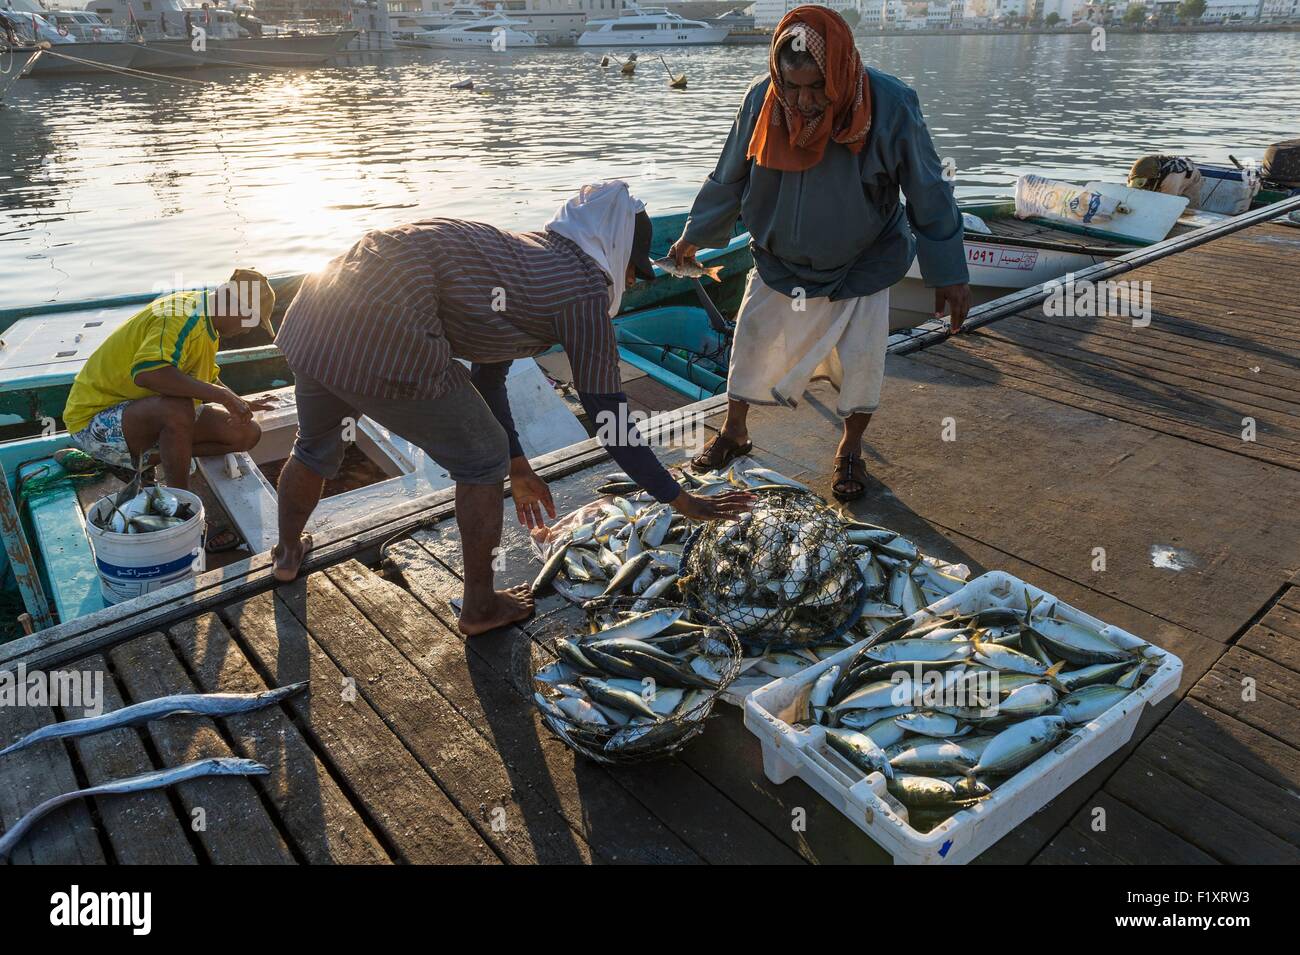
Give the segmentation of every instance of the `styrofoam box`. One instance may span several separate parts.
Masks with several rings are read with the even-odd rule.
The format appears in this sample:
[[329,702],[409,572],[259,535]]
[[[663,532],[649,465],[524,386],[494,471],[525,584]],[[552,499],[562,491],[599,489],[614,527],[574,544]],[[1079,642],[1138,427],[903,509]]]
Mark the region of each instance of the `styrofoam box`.
[[765,775],[778,784],[798,775],[890,854],[896,864],[967,863],[1007,834],[1130,740],[1145,706],[1154,705],[1177,688],[1183,666],[1180,658],[1116,627],[1107,625],[1009,574],[994,571],[977,578],[952,595],[912,615],[918,623],[948,611],[971,612],[998,607],[1024,608],[1024,594],[1043,599],[1035,612],[1046,612],[1055,603],[1057,617],[1096,628],[1117,645],[1134,648],[1145,645],[1144,656],[1160,665],[1145,683],[1095,720],[1077,728],[1057,746],[996,788],[991,796],[923,834],[907,825],[907,809],[887,792],[885,778],[879,771],[866,775],[826,746],[824,727],[798,728],[790,724],[812,684],[830,667],[847,663],[866,640],[797,674],[773,682],[749,694],[745,704],[745,725],[761,740]]

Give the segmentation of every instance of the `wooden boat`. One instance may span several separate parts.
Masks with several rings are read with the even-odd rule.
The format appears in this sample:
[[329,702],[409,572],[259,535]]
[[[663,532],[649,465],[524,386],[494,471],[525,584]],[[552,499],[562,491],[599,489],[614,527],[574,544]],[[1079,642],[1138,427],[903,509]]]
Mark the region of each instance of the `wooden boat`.
[[[0,441],[38,433],[60,418],[74,377],[86,359],[112,331],[160,293],[153,291],[80,301],[60,302],[0,309]],[[256,342],[248,347],[221,350],[218,357],[222,380],[236,392],[246,394],[290,385],[292,377],[279,351],[257,330],[240,340]],[[724,248],[700,253],[707,265],[723,267],[722,282],[709,288],[710,296],[722,310],[734,312],[743,293],[744,279],[753,261],[748,249],[748,235],[738,228],[734,240]],[[660,274],[653,283],[640,283],[625,294],[621,310],[624,314],[659,305],[696,303],[696,285],[691,281]],[[654,217],[653,256],[662,256],[681,233],[685,213]],[[278,301],[273,321],[277,324],[306,276],[295,274],[272,278]]]

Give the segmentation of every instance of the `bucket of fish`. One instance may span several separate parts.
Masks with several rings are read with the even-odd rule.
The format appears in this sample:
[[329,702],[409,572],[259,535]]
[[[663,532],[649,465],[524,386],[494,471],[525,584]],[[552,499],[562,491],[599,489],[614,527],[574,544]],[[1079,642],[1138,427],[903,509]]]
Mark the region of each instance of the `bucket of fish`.
[[114,494],[100,499],[88,510],[86,530],[94,555],[104,601],[111,605],[148,593],[188,577],[202,568],[204,521],[204,511],[201,499],[188,491],[155,485],[120,503]]
[[571,748],[598,762],[614,764],[642,762],[673,754],[701,731],[718,698],[740,672],[742,650],[736,634],[706,613],[677,604],[656,601],[643,609],[632,609],[642,602],[625,597],[590,602],[584,607],[566,606],[539,617],[528,629],[529,640],[518,646],[515,666],[520,685],[529,693],[549,728]]
[[777,783],[798,774],[902,862],[968,862],[1129,740],[1144,707],[1160,700],[1177,686],[1182,665],[1178,658],[1078,610],[1008,574],[991,571],[953,594],[794,677],[757,690],[746,701],[746,725],[763,741],[765,771]]
[[761,495],[761,501],[735,521],[704,524],[686,541],[679,585],[689,601],[734,629],[748,650],[801,647],[830,642],[842,637],[860,616],[866,596],[863,577],[841,519],[816,496],[791,488],[777,488]]

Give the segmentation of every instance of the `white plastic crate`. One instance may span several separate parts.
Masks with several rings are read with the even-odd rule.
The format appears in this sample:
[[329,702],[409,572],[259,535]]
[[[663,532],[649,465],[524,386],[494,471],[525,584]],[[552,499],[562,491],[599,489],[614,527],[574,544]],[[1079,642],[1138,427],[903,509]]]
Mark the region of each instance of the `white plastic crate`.
[[745,703],[745,725],[761,740],[765,775],[778,784],[798,775],[893,856],[895,864],[967,863],[1019,825],[1130,740],[1145,706],[1154,705],[1177,688],[1183,667],[1179,657],[1065,604],[1049,594],[1006,573],[993,571],[976,579],[956,593],[912,615],[918,623],[950,610],[969,612],[1008,606],[1023,608],[1024,592],[1041,599],[1041,610],[1057,604],[1056,616],[1100,629],[1110,641],[1125,647],[1146,646],[1144,656],[1161,664],[1145,683],[1095,720],[1078,727],[1057,746],[999,786],[991,796],[922,835],[907,824],[907,809],[887,792],[885,777],[877,772],[866,775],[828,747],[823,727],[795,728],[796,708],[817,678],[831,666],[846,664],[866,640],[793,676],[779,679],[750,694]]

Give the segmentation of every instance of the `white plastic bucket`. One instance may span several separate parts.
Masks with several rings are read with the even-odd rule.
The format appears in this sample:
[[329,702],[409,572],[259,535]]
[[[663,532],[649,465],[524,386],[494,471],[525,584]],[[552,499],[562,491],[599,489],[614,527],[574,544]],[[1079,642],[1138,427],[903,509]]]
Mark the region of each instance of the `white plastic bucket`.
[[200,498],[185,490],[168,488],[181,502],[190,504],[195,514],[184,523],[162,531],[137,534],[119,533],[97,527],[96,523],[112,511],[113,496],[102,498],[91,507],[86,524],[86,532],[95,557],[102,597],[108,605],[116,604],[162,588],[191,576],[203,566],[204,509]]

